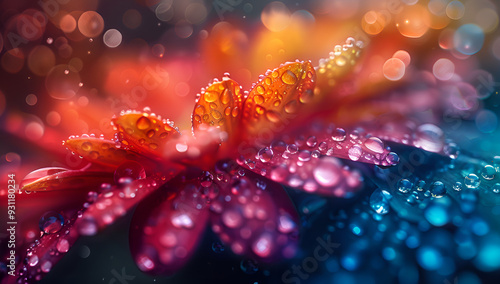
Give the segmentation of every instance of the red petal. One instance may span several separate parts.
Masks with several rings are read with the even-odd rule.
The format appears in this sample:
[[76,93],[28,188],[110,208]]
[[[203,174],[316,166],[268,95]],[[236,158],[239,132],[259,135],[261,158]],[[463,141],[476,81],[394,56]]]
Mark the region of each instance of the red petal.
[[77,239],[79,235],[73,226],[77,217],[77,213],[70,214],[65,214],[68,218],[63,226],[58,233],[48,234],[43,235],[33,247],[29,248],[25,257],[26,261],[24,265],[19,265],[20,269],[19,276],[19,283],[31,283],[38,282],[47,273],[52,269],[61,258],[65,256],[67,252]]
[[208,210],[202,197],[197,183],[181,184],[181,181],[177,180],[167,184],[165,188],[156,192],[139,205],[133,217],[130,234],[130,245],[134,259],[140,270],[153,274],[170,274],[182,267],[189,259],[193,253],[204,230],[208,216]]
[[226,77],[221,81],[214,80],[214,82],[201,92],[196,102],[192,118],[193,130],[195,134],[197,134],[199,126],[203,124],[209,126],[219,127],[223,131],[227,133],[229,137],[235,137],[239,136],[235,132],[239,123],[240,115],[242,107],[243,96],[240,91],[241,87],[234,81]]
[[84,213],[82,218],[78,220],[76,224],[81,235],[92,235],[96,234],[98,230],[103,228],[113,223],[117,219],[123,216],[134,206],[161,186],[164,182],[163,178],[153,177],[134,180],[127,180],[114,186],[108,190],[99,194],[95,202],[90,205]]
[[118,131],[117,137],[124,145],[137,152],[153,159],[161,159],[164,145],[166,142],[174,137],[178,136],[178,130],[173,126],[173,122],[156,115],[143,112],[129,111],[112,120]]
[[[98,138],[81,136],[83,137],[71,137],[64,143],[67,148],[80,156],[93,163],[112,167],[116,167],[123,163],[124,161],[129,160],[137,161],[144,165],[151,165],[152,163],[146,158],[132,151],[121,148],[119,144],[114,141]],[[149,166],[150,168],[154,166]]]
[[229,245],[234,253],[250,255],[256,258],[267,262],[279,258],[291,258],[295,253],[298,239],[299,225],[299,217],[291,201],[282,187],[278,184],[271,181],[266,181],[254,174],[239,167],[236,167],[228,172],[217,172],[217,179],[216,183],[220,188],[220,195],[211,202],[212,220],[212,230],[218,234],[223,242]]
[[79,170],[70,170],[63,168],[50,167],[48,168],[43,168],[33,171],[24,178],[20,185],[21,188],[26,191],[41,191],[64,190],[72,190],[78,188],[87,187],[91,188],[96,187],[103,183],[108,183],[113,182],[113,173],[110,172]]
[[255,84],[244,103],[243,112],[243,126],[246,130],[248,139],[255,139],[257,134],[267,130],[274,132],[281,130],[290,122],[290,120],[296,117],[303,105],[311,101],[313,97],[313,91],[315,83],[315,72],[310,62],[296,62],[284,64],[272,71],[270,70]]

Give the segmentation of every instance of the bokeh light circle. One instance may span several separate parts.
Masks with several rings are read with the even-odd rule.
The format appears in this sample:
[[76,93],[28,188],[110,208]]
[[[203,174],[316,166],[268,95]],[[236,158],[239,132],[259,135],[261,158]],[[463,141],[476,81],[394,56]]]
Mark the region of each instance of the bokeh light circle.
[[101,15],[98,13],[94,11],[87,11],[82,14],[78,20],[78,28],[81,33],[85,36],[90,38],[95,37],[101,34],[104,28],[104,21]]
[[51,97],[56,99],[65,100],[69,99],[76,95],[80,87],[80,77],[78,72],[71,66],[62,64],[56,66],[50,70],[46,77],[45,84],[46,88],[48,92]]
[[283,30],[288,27],[290,23],[291,13],[287,6],[283,2],[275,1],[268,4],[263,10],[261,14],[261,20],[266,28],[273,32],[278,32]]
[[121,44],[122,40],[122,35],[118,30],[114,29],[110,29],[106,31],[103,36],[103,41],[105,44],[107,46],[111,48],[115,48],[119,46]]
[[472,55],[478,52],[482,48],[484,41],[485,36],[483,30],[478,26],[474,24],[465,24],[456,30],[453,40],[455,49],[461,53],[465,55]]
[[405,64],[401,59],[397,58],[390,58],[384,63],[383,68],[383,76],[389,80],[394,81],[400,80],[404,75],[405,73]]

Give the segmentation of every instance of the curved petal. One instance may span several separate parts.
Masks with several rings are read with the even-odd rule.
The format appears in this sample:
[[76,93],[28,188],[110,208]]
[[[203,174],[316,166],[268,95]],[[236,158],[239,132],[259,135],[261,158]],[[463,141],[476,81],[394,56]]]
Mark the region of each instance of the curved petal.
[[289,124],[289,121],[297,116],[303,105],[311,101],[313,97],[313,91],[315,84],[315,72],[310,62],[295,62],[283,64],[274,70],[268,70],[253,87],[244,103],[243,112],[242,124],[246,132],[247,139],[254,139],[258,133],[262,133],[263,129],[269,129],[273,132],[277,132],[284,129],[285,125]]
[[103,228],[113,223],[117,219],[125,215],[127,211],[161,186],[164,182],[165,177],[148,177],[148,178],[133,180],[127,179],[113,186],[109,185],[109,189],[105,190],[98,195],[94,203],[90,204],[83,214],[82,218],[77,220],[76,225],[81,235],[92,235],[96,234],[98,230]]
[[179,135],[179,133],[171,120],[163,119],[158,115],[152,113],[133,111],[127,111],[112,120],[114,125],[117,129],[117,139],[128,148],[155,160],[161,160],[164,144],[171,139]]
[[237,166],[224,164],[224,171],[217,172],[216,184],[220,189],[220,195],[212,201],[210,207],[212,214],[212,230],[219,235],[222,241],[230,246],[234,253],[250,255],[260,260],[268,262],[278,258],[290,258],[295,255],[299,231],[299,217],[289,197],[280,185],[271,181],[266,181],[262,178]]
[[153,274],[170,274],[181,268],[187,262],[197,246],[199,239],[203,234],[208,216],[208,210],[205,205],[205,201],[200,192],[198,183],[192,183],[182,184],[181,178],[169,183],[161,190],[150,196],[142,203],[137,208],[132,221],[130,235],[130,244],[133,257],[140,270]]
[[96,187],[103,183],[109,183],[113,182],[113,173],[111,172],[80,170],[69,170],[64,168],[52,167],[47,168],[42,168],[29,173],[22,181],[20,185],[20,189],[27,191],[42,191],[65,190],[72,190],[78,188],[87,187],[91,188]]
[[153,164],[148,159],[130,150],[123,149],[120,144],[112,140],[85,136],[80,137],[76,136],[73,136],[64,142],[64,145],[71,151],[77,154],[90,162],[106,166],[115,168],[127,160],[131,160],[139,162],[142,164]]
[[226,132],[229,137],[235,137],[239,136],[235,132],[237,129],[241,112],[243,100],[243,96],[241,92],[241,88],[234,80],[224,77],[222,81],[214,80],[214,82],[207,87],[206,90],[202,89],[201,93],[196,101],[192,117],[193,132],[197,134],[200,125],[203,124],[209,126],[219,127],[222,131]]
[[57,233],[47,234],[43,235],[34,245],[27,250],[24,265],[19,265],[20,269],[18,274],[19,278],[17,283],[34,283],[40,281],[43,276],[50,271],[53,266],[64,256],[75,242],[79,235],[74,226],[77,216],[77,212],[71,213],[66,212],[65,215],[68,219]]

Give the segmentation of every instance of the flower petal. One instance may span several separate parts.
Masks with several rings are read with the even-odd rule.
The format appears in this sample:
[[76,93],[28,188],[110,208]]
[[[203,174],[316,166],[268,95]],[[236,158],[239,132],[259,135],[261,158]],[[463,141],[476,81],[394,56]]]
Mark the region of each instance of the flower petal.
[[113,123],[116,127],[118,132],[117,137],[121,142],[123,144],[130,149],[153,159],[160,160],[165,142],[175,137],[179,134],[178,130],[170,120],[163,119],[159,116],[152,113],[132,111],[128,111],[123,113],[119,116],[113,119]]
[[37,282],[47,273],[52,269],[61,258],[65,256],[68,251],[75,242],[79,235],[74,226],[77,216],[77,212],[71,213],[66,212],[64,215],[68,217],[59,232],[60,233],[47,234],[43,235],[33,246],[29,248],[25,257],[24,265],[19,265],[20,269],[18,283],[33,283]]
[[148,178],[133,180],[126,180],[117,184],[102,192],[98,195],[95,202],[89,205],[82,218],[78,219],[76,225],[81,235],[92,235],[96,234],[98,230],[103,228],[113,223],[117,219],[123,216],[134,206],[161,186],[164,182],[165,177],[148,177]]
[[99,187],[100,184],[113,182],[113,172],[80,170],[71,170],[63,168],[53,167],[42,168],[29,173],[23,180],[20,185],[21,189],[28,191],[42,191],[65,190],[72,190],[78,188],[86,187],[90,188],[95,187]]
[[258,176],[237,166],[223,165],[224,171],[218,171],[216,183],[220,190],[219,196],[212,201],[210,207],[212,214],[212,230],[218,234],[223,242],[229,245],[234,253],[250,255],[260,260],[268,262],[280,258],[289,258],[294,256],[298,240],[299,226],[299,217],[291,201],[282,187],[278,184],[271,181],[266,181]]
[[235,132],[237,128],[242,107],[243,97],[241,92],[241,88],[234,80],[224,77],[222,81],[214,80],[215,81],[204,90],[203,89],[196,102],[192,117],[193,132],[197,134],[199,126],[203,124],[210,126],[220,127],[221,130],[226,132],[230,138],[239,136]]
[[272,71],[270,70],[254,85],[247,98],[244,104],[243,111],[243,125],[246,129],[247,139],[251,138],[264,129],[269,129],[273,132],[278,131],[288,124],[290,120],[298,115],[303,104],[310,102],[313,97],[313,91],[315,84],[315,72],[310,62],[294,62],[284,64]]
[[179,179],[167,184],[165,188],[148,197],[146,201],[139,205],[133,217],[130,234],[130,244],[133,257],[138,266],[142,271],[153,274],[170,274],[181,268],[189,259],[193,253],[204,230],[208,219],[208,210],[199,190],[198,182],[185,184]]
[[132,151],[124,149],[117,143],[115,141],[99,138],[84,136],[81,137],[73,136],[64,142],[64,145],[71,151],[86,159],[90,162],[110,167],[116,167],[123,163],[126,160],[131,160],[140,162],[142,164],[147,163],[152,164],[146,158]]

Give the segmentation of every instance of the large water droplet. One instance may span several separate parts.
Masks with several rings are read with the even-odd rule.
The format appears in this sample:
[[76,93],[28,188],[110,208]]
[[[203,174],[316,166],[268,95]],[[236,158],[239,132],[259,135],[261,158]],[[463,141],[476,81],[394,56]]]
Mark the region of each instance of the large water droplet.
[[346,137],[346,131],[342,128],[337,128],[333,131],[332,138],[333,140],[339,142],[344,141]]
[[491,165],[485,165],[481,173],[481,176],[486,180],[492,180],[495,176],[496,171],[494,167]]
[[380,154],[384,152],[384,143],[379,138],[375,137],[370,137],[364,142],[364,146],[369,150],[375,153],[379,153]]
[[389,201],[392,197],[392,196],[388,191],[378,188],[371,194],[370,199],[370,205],[373,210],[379,214],[385,214],[389,212],[390,208]]
[[427,151],[434,152],[438,152],[443,149],[444,141],[444,136],[443,132],[440,128],[435,125],[431,124],[423,124],[418,127],[415,134],[415,139],[414,143],[416,147],[419,147]]
[[136,125],[136,127],[140,130],[144,130],[150,128],[151,124],[151,122],[148,117],[142,116],[137,120]]
[[433,183],[430,188],[431,195],[436,198],[440,198],[444,196],[446,193],[446,189],[444,184],[440,181],[437,181]]
[[64,219],[62,215],[58,213],[53,211],[49,211],[42,216],[39,221],[39,227],[42,232],[46,234],[51,234],[56,233],[61,230],[62,227],[64,223]]
[[289,85],[293,85],[297,82],[297,78],[295,74],[291,71],[290,70],[286,70],[282,75],[282,77],[281,78],[284,83]]
[[468,175],[464,178],[464,183],[467,188],[472,189],[476,189],[478,188],[480,184],[480,180],[478,176],[472,173]]

